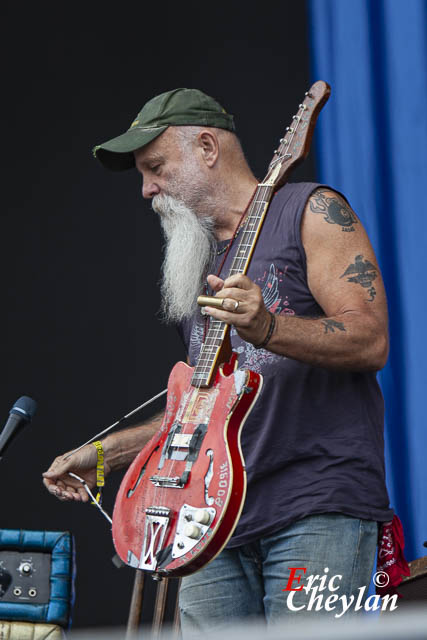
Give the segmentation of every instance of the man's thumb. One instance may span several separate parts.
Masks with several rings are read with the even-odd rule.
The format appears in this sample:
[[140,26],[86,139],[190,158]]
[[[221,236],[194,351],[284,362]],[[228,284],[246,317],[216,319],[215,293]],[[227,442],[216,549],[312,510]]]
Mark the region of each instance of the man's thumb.
[[50,469],[42,473],[43,477],[52,479],[57,478],[64,474],[68,469],[70,465],[69,464],[68,462],[64,462],[60,464],[54,469]]

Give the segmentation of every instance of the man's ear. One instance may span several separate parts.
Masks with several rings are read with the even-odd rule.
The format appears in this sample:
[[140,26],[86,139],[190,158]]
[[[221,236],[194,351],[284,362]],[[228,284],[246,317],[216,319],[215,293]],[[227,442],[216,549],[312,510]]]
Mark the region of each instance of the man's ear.
[[199,133],[197,138],[201,153],[203,159],[208,167],[213,167],[217,161],[219,154],[219,146],[218,139],[215,133],[208,130],[204,130]]

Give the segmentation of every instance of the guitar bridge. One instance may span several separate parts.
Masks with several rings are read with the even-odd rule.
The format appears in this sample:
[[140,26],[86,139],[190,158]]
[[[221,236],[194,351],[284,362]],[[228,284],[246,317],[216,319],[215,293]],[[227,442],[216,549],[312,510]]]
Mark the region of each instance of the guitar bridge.
[[154,506],[146,508],[145,513],[146,513],[143,546],[138,568],[155,571],[157,567],[158,561],[156,557],[158,553],[162,550],[163,543],[170,518],[170,509],[166,507],[159,507]]

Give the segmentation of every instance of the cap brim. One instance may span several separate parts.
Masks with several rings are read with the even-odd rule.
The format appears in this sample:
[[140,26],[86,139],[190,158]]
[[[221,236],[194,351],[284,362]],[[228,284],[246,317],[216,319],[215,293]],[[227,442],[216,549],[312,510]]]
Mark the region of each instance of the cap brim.
[[168,125],[164,126],[149,128],[140,128],[136,127],[127,131],[123,134],[104,143],[93,148],[94,155],[106,168],[117,171],[130,169],[135,167],[134,151],[148,144],[167,129]]

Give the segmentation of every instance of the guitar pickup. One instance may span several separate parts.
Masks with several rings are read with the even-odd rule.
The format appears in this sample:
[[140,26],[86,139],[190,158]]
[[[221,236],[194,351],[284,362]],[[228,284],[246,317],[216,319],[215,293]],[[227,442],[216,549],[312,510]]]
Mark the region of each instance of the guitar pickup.
[[178,448],[184,448],[188,449],[190,445],[192,434],[190,433],[175,433],[172,439],[171,444],[170,446]]

